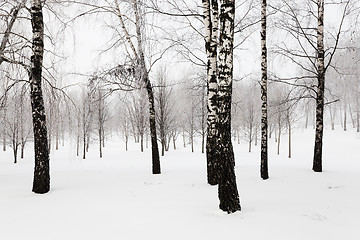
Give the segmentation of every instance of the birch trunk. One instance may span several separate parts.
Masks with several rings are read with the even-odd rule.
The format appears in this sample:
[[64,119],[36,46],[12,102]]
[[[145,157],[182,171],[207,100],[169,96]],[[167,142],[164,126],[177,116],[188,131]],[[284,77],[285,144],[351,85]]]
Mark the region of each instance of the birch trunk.
[[317,41],[317,71],[318,77],[317,75],[318,83],[317,89],[316,108],[316,130],[314,151],[313,166],[313,171],[318,172],[322,172],[322,162],[323,128],[324,106],[325,77],[324,54],[324,0],[318,0],[318,18]]
[[217,106],[217,94],[218,90],[217,75],[217,49],[218,27],[219,16],[218,11],[218,4],[217,0],[212,0],[210,4],[210,0],[202,0],[203,8],[205,32],[205,48],[207,56],[207,106],[208,110],[207,121],[206,154],[207,162],[207,180],[210,185],[214,185],[218,184],[217,166],[218,164],[216,160],[217,148],[217,130],[216,126]]
[[143,79],[144,84],[147,91],[149,103],[149,114],[150,134],[151,138],[152,156],[152,174],[161,174],[160,164],[160,160],[157,140],[156,125],[156,118],[155,109],[154,94],[153,90],[148,74],[145,61],[145,57],[143,47],[143,38],[141,28],[143,27],[140,20],[141,18],[138,5],[137,0],[134,0],[134,9],[136,21],[136,31],[138,46],[138,64],[140,65],[142,72],[141,72]]
[[261,44],[262,54],[261,52],[262,58],[261,69],[262,73],[261,86],[262,113],[261,124],[261,165],[260,170],[261,174],[261,178],[265,180],[269,178],[268,171],[268,130],[267,107],[267,57],[266,34],[266,24],[267,4],[266,0],[262,0],[261,11]]
[[232,90],[233,66],[233,52],[234,30],[235,4],[235,0],[224,0],[221,5],[220,14],[220,23],[219,54],[218,78],[219,82],[218,97],[218,122],[217,126],[218,130],[218,149],[220,150],[217,161],[219,163],[216,170],[219,172],[218,187],[218,194],[220,202],[219,206],[221,210],[231,213],[241,210],[235,175],[235,161],[232,143],[231,132],[231,112]]
[[33,54],[31,58],[31,68],[29,73],[31,93],[30,91],[32,111],[34,139],[35,160],[35,164],[33,186],[32,191],[39,194],[47,193],[50,189],[49,157],[46,121],[46,119],[41,85],[42,77],[42,68],[44,48],[44,26],[42,10],[42,4],[40,0],[31,0],[31,17],[33,37],[32,42],[32,48]]

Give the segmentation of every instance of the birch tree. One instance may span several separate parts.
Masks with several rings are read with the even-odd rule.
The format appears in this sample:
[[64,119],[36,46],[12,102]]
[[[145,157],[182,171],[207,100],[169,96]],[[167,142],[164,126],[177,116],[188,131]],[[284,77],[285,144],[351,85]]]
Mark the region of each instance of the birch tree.
[[[124,58],[125,64],[121,63],[113,70],[120,70],[118,71],[112,71],[121,76],[121,71],[129,70],[127,74],[131,73],[140,82],[142,87],[146,89],[149,109],[149,121],[152,151],[152,174],[161,174],[160,162],[157,138],[156,125],[156,113],[153,87],[150,79],[150,75],[151,68],[155,62],[160,59],[166,50],[162,51],[156,59],[158,60],[148,61],[145,53],[146,47],[146,21],[145,6],[143,0],[135,0],[125,1],[115,0],[113,1],[106,1],[101,3],[98,1],[79,1],[78,3],[87,8],[84,12],[79,14],[79,16],[86,14],[98,13],[103,14],[109,14],[111,20],[117,21],[107,24],[114,32],[114,37],[111,41],[108,51],[120,46],[125,51]],[[124,70],[124,65],[127,68]]]
[[241,210],[236,182],[235,169],[235,161],[231,137],[231,107],[233,68],[234,25],[235,11],[235,0],[226,0],[220,1],[220,12],[217,0],[203,0],[204,21],[205,29],[205,46],[207,57],[208,100],[208,126],[207,147],[208,169],[208,179],[210,184],[218,184],[218,194],[220,202],[219,208],[224,211],[231,213]]
[[35,159],[35,165],[33,187],[33,192],[42,194],[43,193],[47,193],[50,189],[49,155],[45,112],[42,91],[42,69],[44,49],[44,26],[42,8],[42,4],[40,0],[31,0],[31,19],[33,36],[32,41],[32,48],[31,67],[29,72],[30,88],[30,95],[31,101],[34,137]]
[[[279,28],[286,31],[293,40],[293,45],[284,43],[277,46],[280,50],[276,52],[283,56],[296,66],[303,74],[300,76],[291,77],[286,79],[287,84],[304,88],[308,90],[307,95],[302,97],[315,99],[316,105],[315,143],[314,146],[313,165],[312,169],[316,172],[322,172],[322,157],[324,117],[325,95],[325,79],[328,69],[332,67],[333,58],[339,49],[340,38],[346,31],[344,24],[347,16],[351,15],[355,1],[351,0],[336,2],[332,1],[318,0],[314,1],[310,0],[306,0],[300,3],[291,2],[283,0],[284,9],[277,9],[282,13],[286,20],[276,23]],[[341,12],[340,16],[336,16],[339,21],[336,24],[335,31],[329,31],[331,28],[324,29],[324,16],[325,6],[330,7],[337,7]],[[332,45],[325,46],[324,42],[325,36]]]
[[261,125],[261,165],[260,170],[261,178],[265,180],[269,178],[268,169],[268,128],[267,105],[267,57],[266,34],[266,25],[267,15],[266,17],[267,11],[267,0],[262,0],[261,5],[261,54],[262,58],[261,67],[262,74],[261,81],[261,97],[262,103],[261,110],[262,108]]

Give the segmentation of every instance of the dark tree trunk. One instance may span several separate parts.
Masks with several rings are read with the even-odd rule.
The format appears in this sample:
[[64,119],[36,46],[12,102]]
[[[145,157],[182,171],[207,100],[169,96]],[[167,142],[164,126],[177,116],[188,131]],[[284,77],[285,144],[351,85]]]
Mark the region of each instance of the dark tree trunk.
[[22,143],[21,146],[21,159],[25,158],[24,157],[24,155],[25,143]]
[[149,115],[150,131],[151,137],[152,157],[152,173],[155,174],[160,174],[161,172],[159,155],[157,139],[156,126],[155,110],[153,90],[150,82],[147,75],[146,74],[145,82],[149,100],[149,109],[150,117]]
[[261,15],[261,40],[262,58],[261,69],[262,73],[261,86],[262,113],[261,124],[261,165],[260,170],[261,174],[261,178],[265,180],[269,178],[268,169],[268,130],[267,107],[267,58],[266,35],[266,12],[267,4],[266,0],[262,0]]
[[176,142],[175,133],[172,138],[173,138],[173,145],[175,151],[176,149]]
[[322,157],[323,135],[323,128],[324,106],[324,101],[325,79],[324,52],[324,35],[323,31],[324,25],[323,21],[324,15],[324,4],[323,0],[318,0],[318,20],[317,43],[317,48],[318,52],[317,61],[317,71],[318,77],[317,75],[318,84],[317,88],[316,109],[316,130],[314,151],[313,166],[313,171],[318,172],[322,172]]
[[84,134],[83,139],[83,159],[87,158],[86,157],[86,152],[87,146],[86,148],[87,144],[86,141],[86,137]]
[[143,134],[140,134],[140,142],[141,152],[145,151],[144,150],[143,143],[144,142],[143,139]]
[[[101,159],[103,155],[102,154],[102,139],[103,141],[102,137],[102,133],[101,126],[98,131],[99,133],[99,156]],[[101,124],[100,121],[99,123]]]
[[143,47],[142,25],[140,12],[139,11],[139,7],[136,0],[134,3],[134,7],[136,22],[136,32],[138,47],[138,56],[137,60],[141,68],[141,72],[144,85],[147,91],[149,103],[149,114],[150,134],[151,138],[152,156],[152,174],[161,174],[160,161],[159,152],[157,140],[156,125],[156,116],[155,109],[154,94],[153,90],[148,74],[145,61],[145,57]]
[[194,146],[193,133],[190,138],[191,144],[191,149],[193,153],[194,151]]
[[165,148],[165,141],[162,137],[161,142],[161,156],[164,156]]
[[14,164],[18,163],[17,162],[17,158],[18,146],[14,145],[16,146],[13,146],[13,152],[14,160]]
[[289,115],[288,117],[288,136],[289,140],[288,138],[289,143],[288,150],[288,158],[291,158],[291,123]]
[[125,141],[126,147],[126,151],[128,151],[128,137],[126,137]]
[[220,202],[219,206],[221,210],[231,213],[241,210],[235,175],[235,161],[231,137],[231,105],[232,89],[233,67],[233,52],[234,30],[235,4],[235,0],[224,0],[221,5],[220,18],[220,22],[219,55],[218,81],[219,79],[218,110],[218,122],[217,126],[218,132],[218,145],[220,150],[217,161],[220,162],[216,169],[219,173],[218,193]]
[[202,146],[201,144],[202,153],[205,153],[205,132],[203,132],[202,135]]
[[41,85],[42,77],[42,67],[44,47],[43,36],[44,38],[44,27],[42,9],[42,4],[40,0],[31,0],[31,17],[33,37],[32,47],[33,53],[31,60],[30,81],[31,92],[30,93],[32,110],[35,156],[35,164],[33,186],[32,191],[39,194],[47,193],[50,189],[50,177],[48,144],[45,111]]

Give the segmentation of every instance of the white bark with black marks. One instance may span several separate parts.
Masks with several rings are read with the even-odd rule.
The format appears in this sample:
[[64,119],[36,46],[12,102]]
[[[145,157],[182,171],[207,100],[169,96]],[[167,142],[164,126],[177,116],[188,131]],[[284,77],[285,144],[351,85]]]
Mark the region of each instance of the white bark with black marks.
[[268,171],[268,128],[267,105],[267,51],[266,40],[267,30],[266,26],[267,12],[267,4],[266,0],[262,0],[261,7],[261,53],[262,57],[261,68],[262,75],[261,80],[261,96],[262,104],[261,111],[262,109],[261,124],[261,161],[260,172],[261,178],[265,180],[269,178]]
[[322,160],[323,132],[324,110],[324,102],[325,80],[325,65],[324,60],[325,56],[324,47],[324,0],[317,0],[318,13],[317,20],[318,18],[317,37],[317,79],[318,83],[317,87],[316,104],[316,128],[314,152],[313,165],[313,170],[316,172],[322,172]]
[[216,185],[218,182],[216,154],[217,152],[216,148],[217,130],[216,126],[217,116],[217,96],[218,92],[217,67],[217,54],[218,36],[219,32],[218,27],[219,22],[218,1],[216,0],[203,0],[203,9],[205,32],[205,47],[207,58],[207,106],[208,110],[207,119],[207,131],[206,146],[207,168],[207,180],[210,185]]

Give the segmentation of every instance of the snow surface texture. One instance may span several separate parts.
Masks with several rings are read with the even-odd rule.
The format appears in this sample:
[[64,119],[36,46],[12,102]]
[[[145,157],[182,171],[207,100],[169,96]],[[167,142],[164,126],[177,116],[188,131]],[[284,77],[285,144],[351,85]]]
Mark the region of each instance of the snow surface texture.
[[305,131],[297,130],[293,138],[293,159],[287,159],[287,136],[283,135],[280,156],[276,155],[276,146],[274,139],[270,139],[269,171],[270,179],[265,181],[261,180],[259,174],[260,151],[257,146],[252,153],[247,153],[248,145],[243,141],[240,145],[233,143],[236,154],[236,171],[242,211],[229,215],[218,210],[217,189],[206,184],[206,170],[205,157],[197,146],[197,153],[191,153],[189,147],[170,151],[162,159],[162,175],[151,175],[150,149],[141,154],[139,145],[133,144],[128,152],[124,152],[125,147],[120,139],[109,142],[104,151],[104,159],[98,159],[97,145],[92,146],[88,159],[84,160],[75,156],[74,148],[66,144],[57,151],[53,150],[51,157],[51,192],[44,195],[37,195],[31,192],[33,168],[33,158],[30,145],[25,158],[17,164],[12,163],[12,148],[0,153],[0,240],[82,239],[86,240],[137,239],[199,239],[245,239],[308,240],[337,239],[356,240],[360,239],[359,221],[360,213],[360,135],[354,132],[348,132],[325,130],[323,173],[315,173],[311,171],[314,133],[310,129]]

